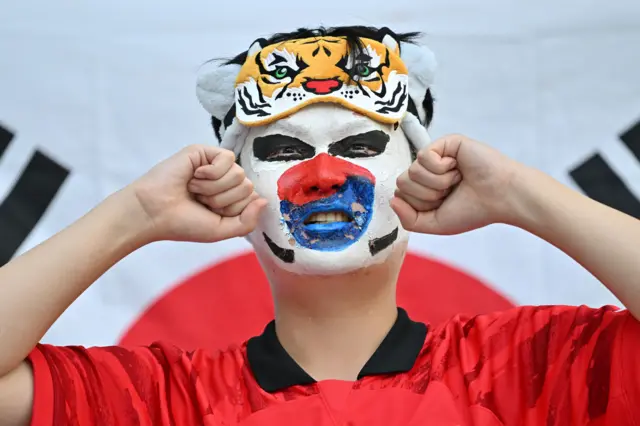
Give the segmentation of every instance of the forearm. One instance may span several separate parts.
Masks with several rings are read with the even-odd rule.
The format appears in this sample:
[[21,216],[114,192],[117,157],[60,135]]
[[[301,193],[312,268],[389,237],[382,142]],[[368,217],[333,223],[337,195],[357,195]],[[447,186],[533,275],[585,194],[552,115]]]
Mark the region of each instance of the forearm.
[[83,293],[90,285],[113,265],[146,242],[140,213],[124,198],[132,196],[124,190],[113,195],[74,224],[33,249],[0,268],[0,355],[0,378],[8,373],[24,359],[55,321],[77,297]]
[[618,298],[636,318],[640,319],[640,221],[597,202],[561,184],[543,173],[527,168],[514,182],[517,217],[514,224],[536,235],[559,248],[587,269],[618,297]]

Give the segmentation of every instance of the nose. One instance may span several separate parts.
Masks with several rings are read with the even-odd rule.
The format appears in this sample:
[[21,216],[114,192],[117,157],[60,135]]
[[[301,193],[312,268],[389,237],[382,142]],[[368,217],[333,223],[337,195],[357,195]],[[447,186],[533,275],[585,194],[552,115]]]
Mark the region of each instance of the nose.
[[329,196],[339,190],[346,181],[347,176],[341,168],[332,167],[332,157],[327,154],[322,153],[313,160],[307,163],[306,172],[300,179],[300,188],[306,195],[320,195]]
[[348,161],[322,153],[312,159],[299,164],[286,171],[278,181],[278,194],[281,200],[286,200],[298,205],[329,197],[339,191],[349,176],[360,176],[375,184],[375,178],[368,170]]
[[329,94],[337,90],[341,87],[341,83],[336,79],[330,79],[326,80],[310,80],[303,83],[303,86],[306,91],[316,94],[323,95]]

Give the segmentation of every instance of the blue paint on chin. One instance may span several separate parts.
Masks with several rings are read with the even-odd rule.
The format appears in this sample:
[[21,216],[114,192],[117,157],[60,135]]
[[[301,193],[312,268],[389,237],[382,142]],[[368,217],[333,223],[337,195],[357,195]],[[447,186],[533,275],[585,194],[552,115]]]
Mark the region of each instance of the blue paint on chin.
[[[372,218],[375,185],[367,179],[356,177],[349,177],[339,190],[329,197],[300,205],[296,205],[288,201],[281,201],[280,208],[285,223],[296,242],[302,247],[322,251],[341,251],[356,242],[365,232]],[[350,222],[319,223],[309,224],[304,223],[311,215],[320,212],[342,212],[352,219]]]

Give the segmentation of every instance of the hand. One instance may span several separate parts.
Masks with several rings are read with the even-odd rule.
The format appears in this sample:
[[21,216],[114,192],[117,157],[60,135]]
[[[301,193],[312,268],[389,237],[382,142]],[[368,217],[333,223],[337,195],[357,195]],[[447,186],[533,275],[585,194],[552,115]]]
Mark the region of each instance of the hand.
[[509,192],[514,177],[523,166],[508,158],[492,148],[464,136],[450,135],[439,139],[419,152],[416,161],[398,178],[396,196],[391,202],[391,206],[399,217],[404,228],[413,232],[443,235],[457,234],[480,228],[493,223],[511,223],[513,207],[510,205]]
[[213,242],[248,234],[255,228],[260,212],[267,203],[253,192],[253,185],[246,179],[243,171],[235,162],[235,155],[230,151],[215,147],[200,145],[194,145],[186,148],[156,166],[145,175],[130,186],[150,225],[153,241],[164,240],[203,242]]

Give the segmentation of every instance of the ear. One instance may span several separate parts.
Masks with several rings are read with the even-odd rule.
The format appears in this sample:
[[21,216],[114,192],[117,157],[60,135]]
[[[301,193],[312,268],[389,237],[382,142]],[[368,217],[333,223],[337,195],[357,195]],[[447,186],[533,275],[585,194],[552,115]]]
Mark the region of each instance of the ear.
[[409,94],[415,103],[419,113],[419,119],[424,123],[426,118],[426,114],[422,105],[427,93],[427,90],[433,85],[434,77],[437,66],[435,56],[431,50],[425,46],[408,43],[403,43],[401,47],[402,51],[401,58],[407,67],[409,75]]
[[250,47],[247,52],[247,57],[251,57],[255,55],[263,49],[267,44],[267,40],[263,38],[257,39],[259,40],[254,41]]
[[378,33],[382,43],[390,50],[395,53],[399,55],[400,53],[400,44],[396,35],[396,34],[386,27],[382,27],[384,28],[379,29]]
[[210,62],[203,66],[198,74],[196,88],[197,98],[207,112],[217,119],[223,121],[225,116],[234,104],[235,100],[235,81],[241,69],[241,65]]

